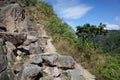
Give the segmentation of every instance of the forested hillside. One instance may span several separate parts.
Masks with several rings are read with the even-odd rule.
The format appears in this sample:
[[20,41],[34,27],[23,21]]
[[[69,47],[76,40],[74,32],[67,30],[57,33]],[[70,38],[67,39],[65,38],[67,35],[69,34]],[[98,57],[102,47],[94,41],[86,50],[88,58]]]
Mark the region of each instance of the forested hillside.
[[114,53],[112,54],[116,53],[120,54],[120,30],[109,30],[106,36],[100,36],[96,38],[97,43],[100,45],[105,53]]

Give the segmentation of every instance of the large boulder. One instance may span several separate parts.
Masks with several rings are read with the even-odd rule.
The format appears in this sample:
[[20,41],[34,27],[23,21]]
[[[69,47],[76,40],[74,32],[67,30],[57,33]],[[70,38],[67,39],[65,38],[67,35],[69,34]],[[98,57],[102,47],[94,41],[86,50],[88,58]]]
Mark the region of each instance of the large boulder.
[[56,66],[56,62],[58,58],[59,57],[55,54],[51,54],[47,53],[46,54],[42,54],[42,58],[47,65],[52,66]]
[[0,38],[4,39],[5,41],[9,41],[10,42],[16,46],[18,46],[22,44],[26,39],[26,34],[24,33],[17,33],[13,32],[15,33],[9,32],[0,32]]
[[56,63],[58,67],[64,68],[67,69],[71,68],[69,69],[73,68],[74,68],[75,63],[74,59],[70,56],[59,56],[56,62],[58,63]]
[[[39,78],[42,77],[42,68],[40,66],[32,64],[26,63],[23,65],[23,67],[19,77],[19,80],[35,80],[39,77]],[[38,75],[39,75],[40,76],[38,76]]]
[[21,7],[21,5],[17,3],[13,3],[15,4],[10,4],[5,6],[1,8],[0,13],[0,22],[4,24],[7,30],[7,31],[12,32],[27,32],[27,26],[28,28],[27,19],[25,17],[25,11],[23,7]]
[[[26,63],[25,63],[22,68],[22,71],[20,73],[19,80],[35,80],[39,74],[39,77],[43,77],[42,76],[41,72],[42,74],[42,68],[37,65]],[[40,76],[40,74],[41,74],[41,75]]]

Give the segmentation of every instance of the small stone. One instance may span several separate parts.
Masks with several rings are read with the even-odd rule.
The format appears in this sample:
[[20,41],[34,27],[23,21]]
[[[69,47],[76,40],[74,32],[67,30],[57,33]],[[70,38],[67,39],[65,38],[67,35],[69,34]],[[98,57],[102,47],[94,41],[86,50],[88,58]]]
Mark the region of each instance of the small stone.
[[16,61],[21,61],[23,59],[19,56],[17,56],[16,59]]
[[52,73],[53,77],[59,77],[61,73],[59,69],[56,67],[54,67],[53,71],[53,75]]
[[18,57],[19,56],[23,55],[21,54],[23,53],[19,50],[17,50]]

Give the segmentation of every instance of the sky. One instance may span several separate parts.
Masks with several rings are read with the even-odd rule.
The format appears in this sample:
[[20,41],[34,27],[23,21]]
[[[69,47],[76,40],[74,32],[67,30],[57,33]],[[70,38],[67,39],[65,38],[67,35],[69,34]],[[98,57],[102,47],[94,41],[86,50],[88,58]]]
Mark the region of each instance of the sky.
[[99,25],[99,23],[103,23],[106,24],[106,29],[111,30],[120,30],[120,0],[44,0],[47,2],[51,4],[52,5],[55,12],[62,20],[72,26],[73,29],[76,29],[76,26],[83,25],[86,23],[90,23],[92,25]]

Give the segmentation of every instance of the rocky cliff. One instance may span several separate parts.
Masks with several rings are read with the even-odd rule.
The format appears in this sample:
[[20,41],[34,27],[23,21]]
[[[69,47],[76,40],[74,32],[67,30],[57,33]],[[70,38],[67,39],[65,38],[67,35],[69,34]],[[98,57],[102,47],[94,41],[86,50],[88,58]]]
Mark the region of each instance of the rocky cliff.
[[[44,29],[44,25],[40,24],[34,23],[27,18],[26,13],[24,9],[24,5],[21,1],[25,2],[22,0],[3,0],[5,1],[0,1],[0,80],[83,80],[82,73],[82,71],[78,68],[75,66],[75,62],[73,58],[70,56],[61,55],[57,54],[57,53],[54,47],[51,42],[51,38],[47,36],[47,35]],[[38,26],[37,27],[38,30],[36,31],[34,26]]]

